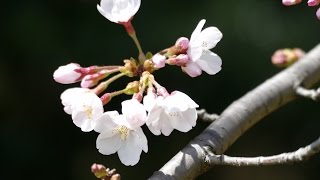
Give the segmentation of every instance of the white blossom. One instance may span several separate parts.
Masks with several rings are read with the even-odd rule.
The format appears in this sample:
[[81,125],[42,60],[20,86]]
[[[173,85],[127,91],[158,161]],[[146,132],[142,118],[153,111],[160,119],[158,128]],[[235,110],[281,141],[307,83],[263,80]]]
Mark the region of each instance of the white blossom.
[[100,133],[96,141],[96,146],[100,153],[105,155],[109,155],[117,152],[119,158],[122,163],[127,166],[133,166],[139,162],[142,150],[147,153],[148,151],[147,139],[142,130],[140,126],[144,124],[146,117],[146,112],[142,104],[140,104],[137,100],[133,99],[131,100],[127,100],[122,103],[122,114],[118,115],[120,114],[116,111],[105,112],[97,121],[95,129],[98,133]]
[[202,29],[205,23],[206,19],[202,19],[198,24],[196,28],[193,32],[190,39],[189,46],[187,53],[191,60],[182,68],[189,76],[194,77],[201,75],[202,70],[211,75],[215,74],[221,70],[222,61],[220,57],[216,54],[210,51],[210,49],[214,48],[219,41],[220,41],[222,37],[222,33],[215,27],[209,27],[203,30]]
[[72,113],[72,117],[73,121],[76,126],[81,128],[82,131],[87,132],[92,131],[94,128],[96,124],[97,119],[102,115],[104,111],[102,102],[99,97],[95,94],[91,92],[79,94],[78,95],[77,99],[73,100],[71,105]]
[[71,64],[66,64],[68,65],[61,66],[56,70],[55,71],[53,75],[54,80],[59,83],[64,84],[69,84],[74,83],[78,81],[82,74],[78,72],[76,72],[76,68],[77,69],[81,68],[79,64],[73,63],[69,63]]
[[90,90],[86,88],[69,88],[62,93],[60,97],[61,99],[61,101],[64,106],[64,110],[66,113],[71,115],[72,113],[72,107],[71,109],[72,102],[73,102],[81,96],[81,94],[90,92]]
[[116,23],[123,22],[128,22],[136,13],[139,9],[141,2],[141,0],[101,0],[100,5],[97,5],[97,8],[100,13],[106,18],[111,21]]
[[163,96],[155,96],[154,94],[150,93],[144,97],[144,104],[149,113],[146,122],[146,124],[151,132],[156,135],[160,135],[161,133],[166,136],[170,135],[174,128],[182,132],[187,132],[193,128],[196,125],[197,115],[196,109],[198,106],[190,97],[183,93],[178,91],[174,91],[169,95],[165,97]]

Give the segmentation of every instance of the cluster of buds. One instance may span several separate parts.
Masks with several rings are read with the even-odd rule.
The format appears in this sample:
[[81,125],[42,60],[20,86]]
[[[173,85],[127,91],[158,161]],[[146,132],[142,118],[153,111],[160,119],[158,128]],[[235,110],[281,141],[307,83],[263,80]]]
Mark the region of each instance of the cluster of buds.
[[116,169],[111,169],[107,168],[103,165],[102,164],[98,164],[94,163],[91,167],[91,172],[98,178],[102,180],[121,180],[121,178],[120,174],[116,173]]
[[[301,0],[282,0],[282,3],[287,6],[295,5],[300,3],[303,1]],[[308,0],[307,2],[308,6],[312,7],[314,6],[318,6],[320,4],[320,0]],[[317,12],[316,10],[316,15],[319,20],[320,20],[320,8],[318,8]]]
[[286,48],[284,49],[280,49],[276,51],[275,52],[272,56],[271,58],[272,64],[273,64],[278,67],[283,68],[287,67],[291,65],[297,61],[305,55],[305,52],[299,48],[295,48],[291,49],[290,48]]
[[[192,34],[190,39],[183,37],[179,38],[174,45],[158,52],[153,55],[150,53],[144,54],[141,47],[131,22],[141,3],[140,0],[101,0],[101,4],[97,6],[100,13],[112,22],[123,25],[126,29],[128,34],[134,41],[139,51],[139,55],[137,59],[133,58],[125,59],[123,66],[98,66],[82,67],[78,64],[72,63],[60,67],[54,72],[53,77],[56,82],[64,84],[76,83],[81,81],[80,87],[71,88],[64,91],[61,95],[61,100],[64,107],[64,111],[71,116],[74,124],[84,132],[96,131],[99,134],[96,141],[96,146],[100,153],[107,155],[117,153],[121,162],[128,166],[133,166],[139,162],[142,151],[148,153],[148,141],[141,127],[145,124],[154,135],[162,135],[169,136],[174,129],[183,132],[188,132],[196,125],[197,115],[196,109],[198,106],[189,96],[182,92],[178,91],[169,92],[155,80],[153,72],[165,67],[165,64],[179,66],[187,74],[192,77],[200,76],[203,71],[211,75],[215,74],[220,71],[222,62],[219,56],[210,51],[219,42],[222,37],[222,33],[215,27],[209,27],[202,30],[206,20],[201,20]],[[121,113],[115,110],[105,112],[104,107],[112,98],[122,94],[129,95],[132,97],[121,103],[122,108]],[[134,77],[140,80],[129,82],[125,88],[115,91],[110,91],[108,86],[123,77]]]

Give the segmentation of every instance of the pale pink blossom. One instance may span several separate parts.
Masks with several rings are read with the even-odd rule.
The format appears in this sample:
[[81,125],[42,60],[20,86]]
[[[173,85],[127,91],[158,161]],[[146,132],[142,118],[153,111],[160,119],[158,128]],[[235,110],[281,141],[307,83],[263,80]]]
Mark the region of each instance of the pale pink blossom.
[[61,101],[64,106],[64,110],[66,113],[71,115],[72,113],[72,109],[71,107],[74,101],[75,102],[80,96],[81,98],[81,94],[88,93],[90,92],[90,90],[86,88],[69,88],[62,93],[60,97]]
[[88,93],[84,93],[78,94],[78,97],[71,102],[72,118],[74,123],[77,127],[81,128],[82,131],[87,132],[92,131],[94,128],[96,124],[96,120],[102,115],[104,111],[102,102],[99,97],[95,94],[91,92],[86,92]]
[[133,99],[133,100],[124,101],[122,104],[122,114],[119,115],[118,111],[113,111],[105,112],[97,121],[95,128],[96,132],[100,133],[96,141],[96,146],[100,153],[105,155],[109,155],[117,152],[120,160],[124,165],[128,166],[132,166],[138,163],[140,159],[141,151],[148,152],[147,139],[142,130],[140,126],[145,123],[146,117],[146,111],[143,106],[138,101]]
[[319,7],[316,13],[317,18],[320,20],[320,9]]
[[141,2],[141,0],[101,0],[99,5],[97,5],[97,8],[100,13],[106,18],[112,22],[119,23],[123,22],[127,22],[136,14],[139,9]]
[[186,65],[182,67],[182,70],[186,72],[189,76],[194,77],[201,75],[202,71],[204,71],[209,74],[213,75],[220,71],[222,63],[221,58],[216,54],[210,51],[210,49],[214,48],[219,41],[220,41],[222,37],[222,33],[215,27],[209,27],[202,30],[203,27],[206,21],[207,20],[203,19],[198,24],[196,28],[193,32],[190,39],[189,46],[187,53],[190,59],[190,60]]
[[77,69],[81,68],[79,64],[73,63],[68,64],[63,66],[61,66],[56,70],[55,71],[53,75],[54,80],[59,83],[63,84],[67,84],[74,83],[80,80],[79,78],[80,78],[82,74],[76,71]]
[[146,122],[146,124],[151,132],[156,135],[162,134],[166,136],[170,135],[174,128],[182,132],[187,132],[193,128],[196,125],[197,115],[196,109],[198,106],[189,96],[181,92],[177,91],[172,92],[169,96],[157,96],[149,91],[149,93],[145,96],[143,101],[146,108],[149,113]]
[[166,58],[165,56],[158,53],[156,54],[152,57],[152,61],[154,65],[155,68],[159,69],[164,67],[165,66],[165,62]]
[[301,2],[303,0],[282,0],[283,5],[284,5],[288,6],[295,5]]

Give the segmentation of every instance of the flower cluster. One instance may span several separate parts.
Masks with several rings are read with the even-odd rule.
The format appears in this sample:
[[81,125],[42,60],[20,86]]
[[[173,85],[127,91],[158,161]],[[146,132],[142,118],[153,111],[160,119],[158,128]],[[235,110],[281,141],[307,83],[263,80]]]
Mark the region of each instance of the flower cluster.
[[[97,7],[100,13],[105,17],[111,21],[119,24],[124,25],[130,37],[132,37],[139,51],[139,55],[138,59],[131,58],[124,60],[124,65],[120,66],[95,66],[83,67],[75,63],[71,63],[60,67],[54,72],[53,77],[56,82],[66,84],[80,82],[80,87],[71,88],[64,91],[61,95],[61,100],[64,107],[64,111],[71,116],[74,124],[84,132],[89,132],[93,130],[99,134],[96,141],[96,146],[100,153],[107,155],[117,153],[121,162],[128,166],[132,166],[138,163],[142,151],[148,153],[148,141],[141,127],[145,124],[153,134],[169,136],[174,129],[183,132],[188,132],[196,125],[198,104],[193,101],[189,96],[182,92],[178,91],[169,92],[155,80],[153,72],[165,67],[165,65],[173,65],[181,67],[184,72],[192,77],[200,76],[203,71],[211,75],[215,74],[221,70],[221,58],[210,50],[219,42],[222,37],[222,33],[215,27],[209,27],[202,30],[206,20],[201,20],[192,34],[190,39],[183,37],[179,38],[174,45],[158,52],[153,55],[150,53],[144,54],[137,38],[133,27],[131,21],[141,4],[140,0],[101,0],[101,3]],[[126,100],[121,103],[122,108],[121,113],[115,110],[104,112],[104,107],[112,98],[122,94],[130,95],[133,97]],[[139,80],[130,82],[125,88],[117,91],[108,91],[108,86],[112,83],[124,76],[131,77],[138,77]]]
[[[302,2],[302,0],[282,0],[282,3],[287,6],[295,5],[298,4]],[[307,2],[308,6],[318,6],[320,4],[320,0],[308,0]],[[319,20],[320,20],[320,8],[318,8],[317,12],[316,10],[316,15]]]

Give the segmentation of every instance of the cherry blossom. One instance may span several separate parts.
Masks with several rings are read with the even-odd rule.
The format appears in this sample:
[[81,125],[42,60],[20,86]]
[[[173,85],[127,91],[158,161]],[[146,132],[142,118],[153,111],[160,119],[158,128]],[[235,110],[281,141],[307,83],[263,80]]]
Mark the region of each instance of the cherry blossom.
[[60,97],[61,101],[64,106],[64,110],[66,113],[71,115],[72,113],[72,107],[71,109],[72,104],[76,101],[77,98],[81,97],[81,94],[90,92],[90,90],[86,88],[69,88],[62,93]]
[[81,128],[82,131],[87,132],[92,131],[94,128],[96,124],[96,120],[102,115],[104,111],[102,102],[99,97],[95,94],[91,92],[87,92],[87,93],[78,94],[78,97],[72,101],[71,107],[72,111],[72,117],[73,121],[76,126]]
[[136,13],[139,9],[141,2],[141,0],[101,0],[100,3],[100,5],[97,5],[97,8],[100,13],[106,18],[112,22],[119,23],[124,22],[128,22]]
[[283,5],[289,6],[297,4],[301,2],[303,0],[282,0]]
[[95,128],[96,132],[100,133],[96,141],[96,146],[100,153],[105,155],[109,155],[117,152],[120,160],[124,165],[128,166],[132,166],[138,163],[140,159],[141,152],[143,151],[147,153],[148,151],[147,139],[140,126],[143,125],[146,119],[146,111],[144,108],[144,106],[135,99],[127,100],[122,103],[122,114],[120,114],[116,111],[109,111],[104,113],[97,121]]
[[196,109],[198,106],[189,96],[183,93],[178,91],[173,91],[170,95],[166,96],[157,96],[153,93],[148,93],[144,98],[144,104],[146,108],[149,113],[146,122],[146,124],[151,132],[156,135],[160,135],[161,133],[166,136],[170,135],[174,128],[182,132],[187,132],[193,128],[196,125],[197,115]]
[[203,19],[198,24],[196,28],[193,32],[190,39],[189,46],[187,53],[191,60],[182,68],[189,76],[194,77],[201,75],[202,70],[211,75],[215,74],[221,70],[222,61],[218,55],[210,51],[210,49],[214,48],[219,41],[220,41],[222,37],[222,33],[215,27],[209,27],[203,30],[202,29],[206,21],[207,20]]
[[64,84],[69,84],[74,83],[78,81],[82,74],[76,71],[77,69],[81,68],[79,64],[73,63],[68,64],[63,66],[61,66],[56,70],[55,71],[53,75],[54,80],[59,83]]

